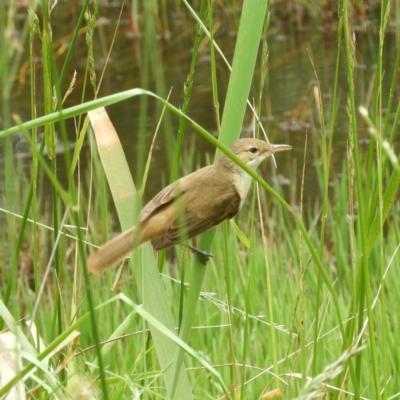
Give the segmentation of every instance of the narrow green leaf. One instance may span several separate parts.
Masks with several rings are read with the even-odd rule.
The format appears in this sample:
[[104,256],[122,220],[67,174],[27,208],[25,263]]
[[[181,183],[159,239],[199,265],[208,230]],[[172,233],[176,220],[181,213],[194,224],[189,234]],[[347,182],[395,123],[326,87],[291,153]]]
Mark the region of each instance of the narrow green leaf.
[[[98,149],[116,207],[123,232],[135,224],[139,208],[137,192],[118,136],[104,109],[89,112],[89,117],[95,133]],[[138,282],[137,286],[141,294],[144,309],[163,325],[173,332],[174,327],[167,303],[163,286],[161,281],[151,244],[147,243],[135,252],[132,258],[134,275]],[[161,369],[165,371],[164,376],[165,384],[169,389],[172,383],[170,366],[178,348],[170,339],[152,325],[150,325],[151,332]],[[179,372],[179,380],[175,399],[191,399],[193,396],[186,371],[183,364]],[[136,261],[140,260],[140,264]]]
[[232,218],[230,221],[229,221],[235,232],[240,241],[248,248],[250,248],[250,241],[247,237],[240,229],[234,221]]

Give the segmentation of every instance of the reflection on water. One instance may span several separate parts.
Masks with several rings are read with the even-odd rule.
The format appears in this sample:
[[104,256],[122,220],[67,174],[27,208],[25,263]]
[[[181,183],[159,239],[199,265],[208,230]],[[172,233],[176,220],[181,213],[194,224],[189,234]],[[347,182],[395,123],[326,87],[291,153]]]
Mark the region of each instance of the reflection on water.
[[[264,93],[261,119],[273,143],[291,143],[293,152],[277,156],[278,172],[282,181],[300,182],[306,133],[308,138],[306,186],[306,194],[315,195],[318,189],[315,173],[315,156],[321,132],[315,98],[316,80],[310,58],[312,58],[321,85],[326,125],[329,125],[332,92],[337,54],[337,18],[333,10],[324,10],[321,17],[312,15],[307,8],[298,8],[295,13],[285,3],[272,5],[269,30],[266,37],[269,48],[268,76]],[[122,12],[113,49],[101,85],[100,96],[137,87],[149,89],[164,97],[173,88],[170,100],[177,108],[182,106],[184,86],[189,71],[196,26],[191,16],[183,6],[179,10],[171,6],[165,15],[160,15],[148,26],[143,10],[137,15],[125,6]],[[145,145],[149,146],[161,112],[161,106],[153,99],[147,99],[147,110],[141,115],[142,99],[134,98],[107,108],[124,146],[134,176],[140,154],[137,150],[138,138],[145,132]],[[370,105],[370,89],[375,77],[375,64],[378,41],[379,7],[363,15],[354,14],[354,28],[357,46],[355,73],[355,85],[358,104]],[[216,134],[210,70],[209,41],[204,38],[197,62],[189,111],[190,116],[210,132]],[[168,155],[175,149],[170,138],[176,137],[179,120],[169,113],[164,119],[157,142],[150,174],[148,197],[160,188],[160,170],[163,182],[168,181]],[[94,57],[98,80],[101,75],[118,21],[121,3],[100,3],[97,29],[94,38]],[[59,66],[63,63],[69,40],[80,11],[80,2],[58,2],[52,13],[55,53]],[[339,92],[340,103],[334,130],[334,152],[332,160],[336,170],[340,170],[345,154],[348,135],[348,119],[346,107],[347,80],[344,53],[341,49]],[[214,16],[215,39],[228,60],[232,61],[240,10],[217,9]],[[66,90],[76,69],[78,78],[74,90],[65,103],[66,108],[81,101],[87,52],[83,28],[69,68],[64,90]],[[26,120],[30,118],[30,107],[28,54],[27,47],[11,99],[11,110]],[[383,58],[385,73],[381,97],[386,101],[396,53],[394,27],[387,30]],[[221,111],[230,74],[221,57],[216,56]],[[204,163],[204,152],[213,150],[200,136],[188,129],[186,145],[196,142],[197,163]],[[36,68],[38,112],[42,109],[42,72],[39,58]],[[258,99],[260,66],[258,62],[250,99]],[[249,111],[244,120],[243,135],[251,135],[252,117]],[[75,139],[74,121],[69,121],[68,126],[71,142]],[[360,137],[369,140],[364,125],[360,124]],[[18,12],[21,21],[25,21],[26,11],[22,6]],[[89,86],[84,98],[93,99],[93,91]],[[36,54],[40,54],[40,41],[35,39]],[[150,35],[154,28],[155,36]]]

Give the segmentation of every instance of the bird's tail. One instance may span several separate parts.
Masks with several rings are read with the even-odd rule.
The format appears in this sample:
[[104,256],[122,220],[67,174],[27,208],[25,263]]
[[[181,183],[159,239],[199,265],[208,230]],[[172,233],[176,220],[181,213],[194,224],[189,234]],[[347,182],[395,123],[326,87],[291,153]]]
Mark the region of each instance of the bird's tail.
[[99,273],[103,272],[107,268],[113,266],[122,260],[136,249],[141,244],[141,240],[138,227],[135,226],[124,232],[105,244],[88,258],[87,263],[88,269],[92,272]]

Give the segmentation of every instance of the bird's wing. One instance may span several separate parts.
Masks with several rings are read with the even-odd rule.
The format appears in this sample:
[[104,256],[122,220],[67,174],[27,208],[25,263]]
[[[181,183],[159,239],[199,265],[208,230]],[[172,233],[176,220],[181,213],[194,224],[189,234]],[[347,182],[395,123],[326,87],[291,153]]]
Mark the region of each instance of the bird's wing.
[[233,188],[232,192],[219,196],[217,204],[212,198],[205,197],[203,207],[197,207],[193,208],[189,206],[184,214],[184,218],[176,218],[171,224],[169,228],[161,238],[152,245],[155,250],[159,250],[176,245],[184,239],[194,237],[208,230],[226,220],[235,216],[240,208],[241,199],[237,192]]
[[142,210],[139,217],[140,222],[142,222],[172,202],[176,201],[181,196],[188,191],[190,192],[194,182],[199,182],[200,186],[204,182],[208,182],[210,172],[212,172],[212,165],[198,170],[190,174],[185,176],[169,185],[156,195]]
[[148,218],[162,207],[165,206],[175,200],[184,193],[184,189],[182,187],[181,183],[181,179],[175,182],[174,182],[165,188],[160,192],[148,203],[146,205],[142,210],[139,217],[140,222],[142,222]]

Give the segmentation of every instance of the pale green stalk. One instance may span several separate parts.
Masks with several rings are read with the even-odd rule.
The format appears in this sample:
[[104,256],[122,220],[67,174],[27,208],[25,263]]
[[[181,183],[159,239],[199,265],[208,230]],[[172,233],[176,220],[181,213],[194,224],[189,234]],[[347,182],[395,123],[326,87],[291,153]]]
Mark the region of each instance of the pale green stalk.
[[[349,102],[350,126],[350,137],[352,149],[354,156],[356,191],[358,198],[358,213],[359,237],[361,249],[360,259],[358,261],[363,282],[359,281],[359,292],[355,295],[359,304],[358,310],[359,314],[359,330],[361,327],[362,317],[364,313],[363,301],[365,296],[367,313],[369,320],[370,346],[371,355],[374,374],[373,373],[376,399],[380,399],[380,388],[376,346],[374,330],[374,318],[371,307],[372,303],[372,299],[367,254],[366,201],[364,195],[362,179],[363,179],[361,163],[359,152],[356,118],[356,111],[353,74],[354,52],[354,46],[349,29],[349,21],[347,11],[347,3],[343,0],[341,0],[340,5],[343,18],[344,38],[346,53],[347,75],[348,80]],[[353,378],[353,383],[355,387],[357,395],[359,389],[358,382]],[[360,366],[361,356],[359,353],[356,357],[356,362]],[[347,344],[350,344],[351,337],[347,337]]]

